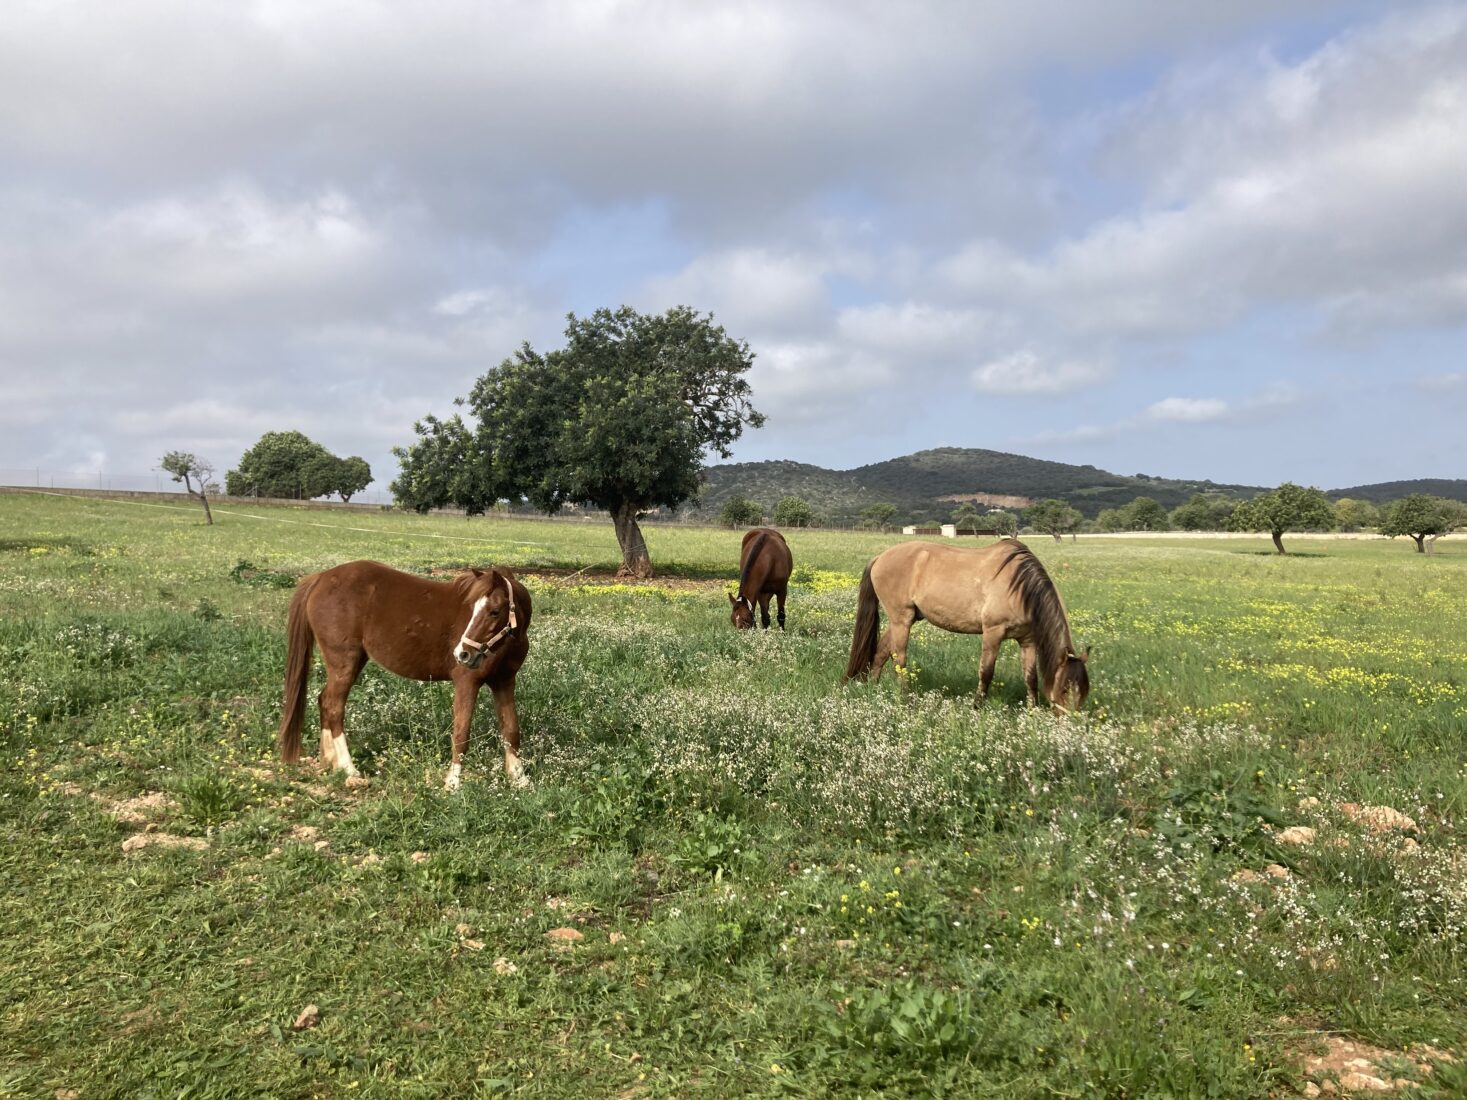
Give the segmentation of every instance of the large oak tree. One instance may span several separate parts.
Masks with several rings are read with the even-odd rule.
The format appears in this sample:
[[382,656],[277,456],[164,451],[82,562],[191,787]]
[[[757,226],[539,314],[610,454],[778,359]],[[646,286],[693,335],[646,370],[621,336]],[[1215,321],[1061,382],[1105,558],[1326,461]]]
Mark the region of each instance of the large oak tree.
[[760,427],[765,418],[751,407],[746,375],[754,360],[747,343],[733,339],[709,317],[683,306],[652,316],[623,307],[568,319],[564,347],[541,354],[527,344],[477,380],[463,403],[476,421],[471,429],[457,417],[449,421],[425,420],[414,427],[420,438],[410,447],[395,449],[403,472],[392,488],[401,504],[421,510],[453,503],[476,515],[500,498],[521,499],[549,514],[568,504],[592,505],[611,514],[622,555],[622,573],[651,576],[652,564],[637,518],[656,507],[675,508],[696,495],[705,455],[710,451],[727,458],[745,426]]

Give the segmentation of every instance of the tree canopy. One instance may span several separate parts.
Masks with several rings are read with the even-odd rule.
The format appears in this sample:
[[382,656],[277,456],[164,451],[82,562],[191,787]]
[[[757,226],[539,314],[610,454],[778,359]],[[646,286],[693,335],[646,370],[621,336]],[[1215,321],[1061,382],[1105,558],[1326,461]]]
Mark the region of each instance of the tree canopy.
[[226,490],[230,495],[301,499],[310,499],[338,492],[345,502],[373,480],[368,462],[359,457],[341,459],[299,431],[265,432],[256,443],[242,455],[237,468],[226,474]]
[[1243,503],[1234,512],[1229,525],[1234,531],[1269,531],[1279,555],[1285,553],[1281,535],[1288,531],[1315,530],[1331,530],[1335,522],[1334,508],[1321,490],[1314,487],[1306,488],[1286,481],[1276,489]]
[[810,526],[814,521],[815,516],[813,508],[803,499],[794,495],[787,495],[779,500],[774,511],[773,520],[776,526],[801,528]]
[[476,421],[471,430],[458,416],[447,422],[427,418],[415,425],[418,441],[395,451],[403,470],[393,490],[401,504],[421,510],[453,503],[475,514],[499,498],[523,499],[548,514],[572,503],[599,507],[612,515],[623,557],[623,572],[650,576],[651,562],[637,517],[656,507],[676,508],[697,494],[704,457],[710,451],[726,458],[745,427],[761,427],[765,418],[752,407],[746,375],[754,359],[747,343],[733,339],[711,318],[681,305],[659,315],[643,315],[627,307],[568,317],[564,347],[541,354],[527,344],[479,378],[462,401]]
[[1170,524],[1174,529],[1188,531],[1225,531],[1238,502],[1230,498],[1202,493],[1196,493],[1170,513]]
[[1458,502],[1418,493],[1392,503],[1385,508],[1379,528],[1381,534],[1389,536],[1406,535],[1414,540],[1418,552],[1433,553],[1436,538],[1448,533],[1460,526],[1467,525],[1467,508]]
[[868,528],[885,529],[897,511],[896,506],[887,502],[880,502],[868,506],[861,511],[861,525]]
[[1058,499],[1045,499],[1025,509],[1024,516],[1027,523],[1039,532],[1051,535],[1058,541],[1067,533],[1073,533],[1084,519],[1083,515],[1076,509]]
[[751,526],[759,523],[763,516],[762,509],[756,503],[741,495],[736,494],[726,501],[720,515],[721,522],[726,526],[733,528]]

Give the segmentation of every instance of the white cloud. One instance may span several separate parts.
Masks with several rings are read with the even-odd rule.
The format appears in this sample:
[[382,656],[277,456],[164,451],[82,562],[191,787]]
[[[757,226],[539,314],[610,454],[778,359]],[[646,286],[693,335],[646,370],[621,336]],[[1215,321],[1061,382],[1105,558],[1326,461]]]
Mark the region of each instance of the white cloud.
[[1171,397],[1154,403],[1148,407],[1146,414],[1150,420],[1166,422],[1201,423],[1223,419],[1230,411],[1228,403],[1220,399],[1195,399]]
[[1046,363],[1033,350],[1025,349],[981,365],[971,372],[970,379],[974,388],[983,393],[998,395],[1057,395],[1102,382],[1109,376],[1109,370],[1092,364],[1072,361]]

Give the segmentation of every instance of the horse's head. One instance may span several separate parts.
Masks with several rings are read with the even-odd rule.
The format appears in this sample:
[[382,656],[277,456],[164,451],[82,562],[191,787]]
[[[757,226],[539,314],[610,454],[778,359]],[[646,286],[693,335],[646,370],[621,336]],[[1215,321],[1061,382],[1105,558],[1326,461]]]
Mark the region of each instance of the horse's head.
[[729,597],[731,605],[731,622],[738,629],[750,629],[754,627],[754,605],[752,601],[741,595],[737,596],[731,593]]
[[492,569],[487,571],[474,569],[459,580],[465,591],[465,601],[471,605],[470,617],[462,635],[454,648],[454,657],[462,665],[470,669],[478,668],[490,652],[499,642],[513,635],[518,625],[518,620],[511,581]]
[[1053,687],[1051,701],[1056,708],[1066,713],[1072,713],[1082,708],[1088,695],[1089,685],[1087,664],[1090,651],[1088,645],[1082,654],[1067,653]]

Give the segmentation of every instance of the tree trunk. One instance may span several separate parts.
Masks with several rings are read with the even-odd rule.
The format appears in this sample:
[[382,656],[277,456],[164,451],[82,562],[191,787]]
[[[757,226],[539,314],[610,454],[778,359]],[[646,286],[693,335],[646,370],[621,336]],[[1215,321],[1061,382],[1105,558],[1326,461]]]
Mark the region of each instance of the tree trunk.
[[1278,554],[1282,555],[1286,553],[1285,549],[1282,542],[1282,531],[1272,531],[1272,539]]
[[1056,542],[1062,542],[1063,536],[1061,532],[1055,531],[1057,532],[1052,532],[1052,536]]
[[205,493],[201,492],[197,494],[206,516],[206,525],[212,525],[212,513]]
[[1425,535],[1411,534],[1410,537],[1416,542],[1416,549],[1418,553],[1426,553],[1424,543]]
[[624,502],[613,511],[613,520],[623,559],[618,575],[646,578],[653,576],[653,568],[645,541],[637,520],[638,506]]

